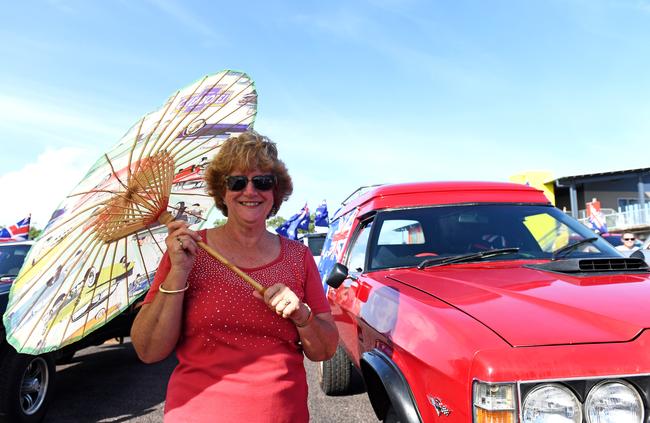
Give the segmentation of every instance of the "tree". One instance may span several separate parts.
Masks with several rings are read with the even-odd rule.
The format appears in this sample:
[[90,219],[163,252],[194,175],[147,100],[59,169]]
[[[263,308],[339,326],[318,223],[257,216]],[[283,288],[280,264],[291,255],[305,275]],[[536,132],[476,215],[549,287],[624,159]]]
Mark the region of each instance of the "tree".
[[29,239],[36,239],[40,236],[43,231],[42,229],[37,228],[33,226],[30,226],[29,235]]
[[218,218],[220,219],[216,219],[213,223],[214,227],[220,226],[226,223],[227,219],[225,218]]
[[277,216],[277,215],[270,218],[266,221],[267,227],[270,227],[277,228],[287,221],[286,220],[286,219],[280,216]]
[[[275,229],[276,228],[282,225],[286,220],[286,219],[280,216],[274,216],[268,219],[267,219],[266,223],[267,227],[271,227]],[[225,218],[219,218],[221,219],[216,219],[213,223],[214,227],[220,226],[226,223],[227,219]]]

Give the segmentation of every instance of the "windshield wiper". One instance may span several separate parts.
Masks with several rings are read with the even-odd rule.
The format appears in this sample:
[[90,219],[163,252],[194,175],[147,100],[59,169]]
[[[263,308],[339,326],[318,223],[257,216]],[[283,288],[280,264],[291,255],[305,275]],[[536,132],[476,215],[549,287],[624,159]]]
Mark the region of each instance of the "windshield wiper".
[[596,237],[590,237],[577,241],[572,244],[568,244],[552,252],[551,260],[557,260],[560,256],[563,257],[578,247],[584,244],[589,243],[593,243],[599,239]]
[[447,257],[438,257],[426,259],[420,263],[417,267],[420,271],[426,267],[440,266],[455,263],[468,262],[494,256],[517,253],[520,249],[517,247],[512,247],[510,248],[492,249],[479,252],[460,255]]

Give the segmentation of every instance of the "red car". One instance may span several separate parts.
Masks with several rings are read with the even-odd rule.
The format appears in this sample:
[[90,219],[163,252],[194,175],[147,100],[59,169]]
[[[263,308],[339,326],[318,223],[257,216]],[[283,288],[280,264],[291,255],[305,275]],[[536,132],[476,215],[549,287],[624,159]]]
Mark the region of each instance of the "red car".
[[321,388],[331,396],[355,392],[355,377],[360,376],[378,419],[390,422],[569,422],[647,423],[650,388],[650,320],[647,306],[650,295],[650,273],[644,260],[622,257],[609,243],[550,204],[541,191],[519,184],[456,182],[452,183],[417,183],[376,187],[349,202],[334,217],[319,266],[340,335],[340,345],[335,357],[321,365]]

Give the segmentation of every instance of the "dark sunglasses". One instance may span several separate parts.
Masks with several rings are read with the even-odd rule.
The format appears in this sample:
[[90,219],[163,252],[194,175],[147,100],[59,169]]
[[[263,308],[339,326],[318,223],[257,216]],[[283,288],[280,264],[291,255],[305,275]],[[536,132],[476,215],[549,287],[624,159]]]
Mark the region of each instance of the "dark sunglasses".
[[633,241],[636,239],[634,238],[623,238],[624,241]]
[[233,191],[241,191],[245,189],[249,181],[251,181],[255,189],[261,191],[267,191],[272,189],[276,183],[276,179],[274,175],[260,175],[254,176],[249,179],[248,177],[239,175],[240,176],[226,176],[226,183],[228,190]]

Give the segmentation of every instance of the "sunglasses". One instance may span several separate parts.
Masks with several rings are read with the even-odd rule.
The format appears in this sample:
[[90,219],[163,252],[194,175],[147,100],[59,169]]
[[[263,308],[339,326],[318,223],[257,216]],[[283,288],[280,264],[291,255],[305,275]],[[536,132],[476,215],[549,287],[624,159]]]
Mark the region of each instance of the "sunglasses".
[[624,241],[633,241],[636,239],[634,238],[623,238]]
[[245,189],[249,181],[253,184],[254,188],[259,191],[267,191],[272,189],[276,183],[276,179],[274,175],[260,175],[249,178],[245,176],[226,176],[226,183],[228,190],[237,192]]

